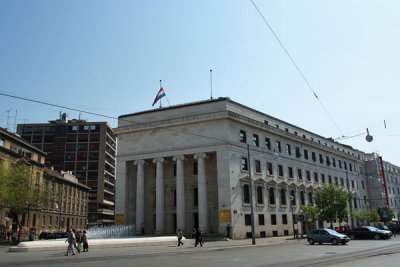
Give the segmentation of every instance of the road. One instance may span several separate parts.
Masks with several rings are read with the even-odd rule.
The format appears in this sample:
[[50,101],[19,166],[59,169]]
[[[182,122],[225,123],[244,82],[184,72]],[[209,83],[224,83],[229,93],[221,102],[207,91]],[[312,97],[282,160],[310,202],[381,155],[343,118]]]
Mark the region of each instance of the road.
[[190,244],[192,240],[187,240],[184,247],[166,246],[157,246],[103,249],[93,249],[88,253],[67,257],[59,252],[36,252],[14,253],[6,252],[4,248],[0,248],[0,266],[80,266],[91,267],[114,266],[197,266],[316,266],[394,266],[399,266],[400,256],[400,237],[389,240],[358,240],[352,241],[347,245],[308,245],[306,240],[271,243],[257,242],[257,246],[252,246],[246,243],[233,241],[222,243],[214,242],[206,243],[204,247],[195,248]]

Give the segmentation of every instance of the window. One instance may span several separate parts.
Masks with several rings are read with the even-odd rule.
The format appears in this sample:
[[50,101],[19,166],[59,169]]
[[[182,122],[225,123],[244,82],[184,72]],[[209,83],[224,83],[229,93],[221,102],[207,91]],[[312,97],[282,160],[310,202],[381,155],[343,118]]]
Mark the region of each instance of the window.
[[286,214],[282,214],[282,224],[286,225],[288,223],[287,220],[287,215]]
[[305,200],[304,191],[300,191],[300,203],[301,205],[305,205]]
[[357,200],[358,199],[354,198],[354,207],[357,208]]
[[273,170],[272,163],[268,163],[267,161],[267,175],[273,175]]
[[249,214],[245,214],[245,225],[249,226],[250,224],[251,226],[251,215]]
[[6,142],[2,139],[0,139],[0,146],[3,147],[4,147],[5,143]]
[[313,199],[312,192],[310,192],[308,193],[309,199],[309,203],[313,203]]
[[278,175],[282,177],[283,175],[283,166],[282,165],[278,165]]
[[280,199],[281,205],[286,205],[286,194],[285,189],[282,188],[280,191]]
[[312,152],[312,159],[315,163],[316,161],[316,156],[315,152]]
[[338,184],[338,177],[335,177],[335,183]]
[[241,159],[241,169],[244,171],[248,171],[248,165],[247,158],[243,157]]
[[277,223],[276,218],[276,214],[271,214],[271,225],[276,225]]
[[344,179],[342,178],[340,178],[341,182],[341,185],[344,186]]
[[354,184],[354,180],[352,180],[351,183],[353,190],[355,188]]
[[248,184],[244,184],[243,187],[243,201],[245,204],[249,204],[250,202],[250,195],[249,186]]
[[199,162],[195,161],[193,163],[193,175],[197,175],[198,173],[198,163]]
[[260,160],[255,160],[255,172],[257,173],[261,173],[261,164]]
[[77,131],[78,130],[78,126],[72,126],[72,131]]
[[308,152],[305,148],[304,150],[304,157],[307,161],[308,159]]
[[291,205],[296,206],[296,204],[295,191],[293,190],[291,190],[290,194],[293,198],[291,201]]
[[173,176],[176,177],[177,171],[177,167],[175,163],[173,166]]
[[193,192],[194,206],[198,206],[198,188],[194,188]]
[[329,167],[331,163],[329,157],[329,156],[326,156],[326,163]]
[[348,163],[344,162],[343,161],[344,169],[347,170],[347,164]]
[[319,154],[319,160],[322,165],[324,161],[323,158],[322,154]]
[[303,179],[302,174],[302,170],[301,169],[297,169],[297,175],[299,180],[302,180]]
[[286,153],[289,155],[291,155],[291,146],[288,144],[286,144]]
[[281,145],[280,141],[276,141],[275,147],[277,152],[281,152]]
[[265,221],[264,216],[263,214],[259,214],[258,217],[259,226],[260,225],[265,225]]
[[311,178],[310,171],[306,171],[306,178],[309,183],[311,180]]
[[342,168],[342,164],[341,160],[338,160],[339,166],[339,168]]
[[257,204],[261,204],[265,203],[263,201],[263,187],[261,186],[257,186]]
[[271,145],[270,138],[267,138],[266,136],[265,141],[265,145],[266,149],[270,150],[271,149]]
[[296,157],[298,158],[302,157],[301,156],[300,148],[298,147],[295,148],[296,152]]
[[332,158],[332,163],[333,167],[336,167],[336,162],[335,158]]
[[240,130],[240,142],[242,143],[246,143],[246,131],[242,130]]
[[293,168],[292,167],[288,167],[288,177],[293,179]]
[[255,147],[259,147],[259,136],[257,134],[253,134],[253,144]]
[[[361,181],[362,187],[362,189],[365,189],[364,182],[365,181]],[[399,191],[399,190],[398,189],[398,191]]]
[[314,172],[314,181],[318,183],[319,181],[318,177],[318,173],[316,172]]
[[270,187],[269,190],[269,204],[271,205],[275,205],[275,199],[274,188]]
[[351,163],[349,163],[349,167],[350,171],[353,171],[353,168]]
[[326,183],[325,178],[325,174],[321,174],[321,181],[324,185]]
[[328,183],[331,184],[332,184],[332,179],[331,175],[328,175]]

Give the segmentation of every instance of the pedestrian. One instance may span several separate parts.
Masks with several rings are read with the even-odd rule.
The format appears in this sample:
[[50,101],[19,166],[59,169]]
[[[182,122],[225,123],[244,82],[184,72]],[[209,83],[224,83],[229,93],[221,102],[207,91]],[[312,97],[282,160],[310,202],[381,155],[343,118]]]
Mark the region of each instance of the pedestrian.
[[81,231],[77,231],[76,234],[76,239],[77,247],[79,250],[79,254],[82,249],[82,244],[81,246],[82,241],[81,239],[82,235]]
[[88,240],[85,229],[83,232],[82,238],[83,248],[83,252],[88,252]]
[[181,241],[183,237],[182,231],[180,227],[178,230],[177,236],[178,240],[178,248],[182,243],[182,247],[184,243]]
[[198,243],[201,247],[203,246],[203,242],[202,231],[203,230],[199,229],[197,231],[196,229],[195,236],[195,247],[197,247]]
[[68,237],[66,241],[64,242],[68,242],[68,246],[67,251],[65,255],[65,256],[69,256],[70,254],[75,255],[76,255],[73,249],[73,245],[75,242],[75,236],[71,229],[69,229],[68,232]]
[[204,241],[203,234],[203,230],[201,229],[200,228],[198,232],[199,232],[198,236],[199,234],[199,238],[197,239],[199,239],[199,243],[201,247],[203,247]]
[[8,241],[10,241],[11,235],[12,235],[10,231],[8,231],[7,234]]
[[80,250],[78,246],[77,245],[77,237],[76,230],[74,229],[72,229],[73,234],[74,232],[75,239],[73,244],[75,249],[77,250],[80,255]]
[[34,239],[34,231],[32,230],[29,235],[29,241],[33,241]]
[[226,228],[226,237],[229,238],[230,238],[230,225],[229,222]]
[[12,235],[12,244],[15,245],[17,244],[17,233],[15,230]]
[[141,224],[141,234],[145,234],[145,229],[143,221]]

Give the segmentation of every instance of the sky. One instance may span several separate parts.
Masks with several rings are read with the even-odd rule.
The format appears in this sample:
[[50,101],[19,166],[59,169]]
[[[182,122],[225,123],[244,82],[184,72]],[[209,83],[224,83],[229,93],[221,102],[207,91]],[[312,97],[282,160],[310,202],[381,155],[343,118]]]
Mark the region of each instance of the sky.
[[[366,153],[377,152],[387,161],[400,166],[400,110],[398,102],[400,98],[400,15],[400,1],[380,0],[338,0],[332,1],[310,0],[253,0],[310,84],[310,89],[259,14],[250,0],[128,0],[79,0],[1,0],[0,5],[0,93],[18,96],[116,117],[120,115],[151,109],[161,81],[170,105],[210,99],[210,69],[212,69],[213,97],[228,97],[237,102],[326,137],[353,137],[340,141]],[[0,126],[14,129],[14,123],[37,123],[57,119],[60,111],[66,112],[70,118],[79,118],[79,112],[24,101],[0,96]],[[115,128],[118,121],[82,113],[82,118],[91,121],[107,121]],[[370,143],[365,141],[366,127],[375,139]],[[318,95],[320,102],[315,98],[312,89]]]

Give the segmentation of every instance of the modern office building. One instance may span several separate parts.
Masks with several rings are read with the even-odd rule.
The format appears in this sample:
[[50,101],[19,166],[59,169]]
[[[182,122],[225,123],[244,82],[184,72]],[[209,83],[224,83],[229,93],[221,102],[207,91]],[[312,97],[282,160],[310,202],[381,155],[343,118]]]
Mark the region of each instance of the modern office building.
[[[237,239],[245,238],[251,236],[250,193],[250,176],[254,183],[254,205],[256,237],[286,235],[293,234],[291,210],[296,214],[300,213],[300,205],[312,203],[317,190],[325,184],[336,183],[348,190],[351,196],[349,206],[351,211],[360,211],[366,207],[363,199],[368,197],[362,159],[363,153],[352,148],[250,108],[226,98],[218,98],[209,100],[144,111],[120,116],[116,132],[118,139],[116,215],[126,223],[138,225],[144,224],[146,233],[174,233],[178,227],[189,233],[193,227],[201,227],[205,232],[224,233],[229,222],[232,228],[232,238]],[[296,228],[301,228],[300,224],[296,224]],[[249,144],[250,158],[247,149]]]
[[114,223],[115,168],[115,158],[116,140],[113,130],[107,122],[88,122],[84,120],[68,119],[67,115],[59,113],[61,118],[44,123],[22,124],[18,125],[17,131],[21,137],[47,153],[45,164],[48,166],[53,166],[55,171],[70,171],[83,184],[91,188],[89,195],[88,220],[88,225],[110,224]]

